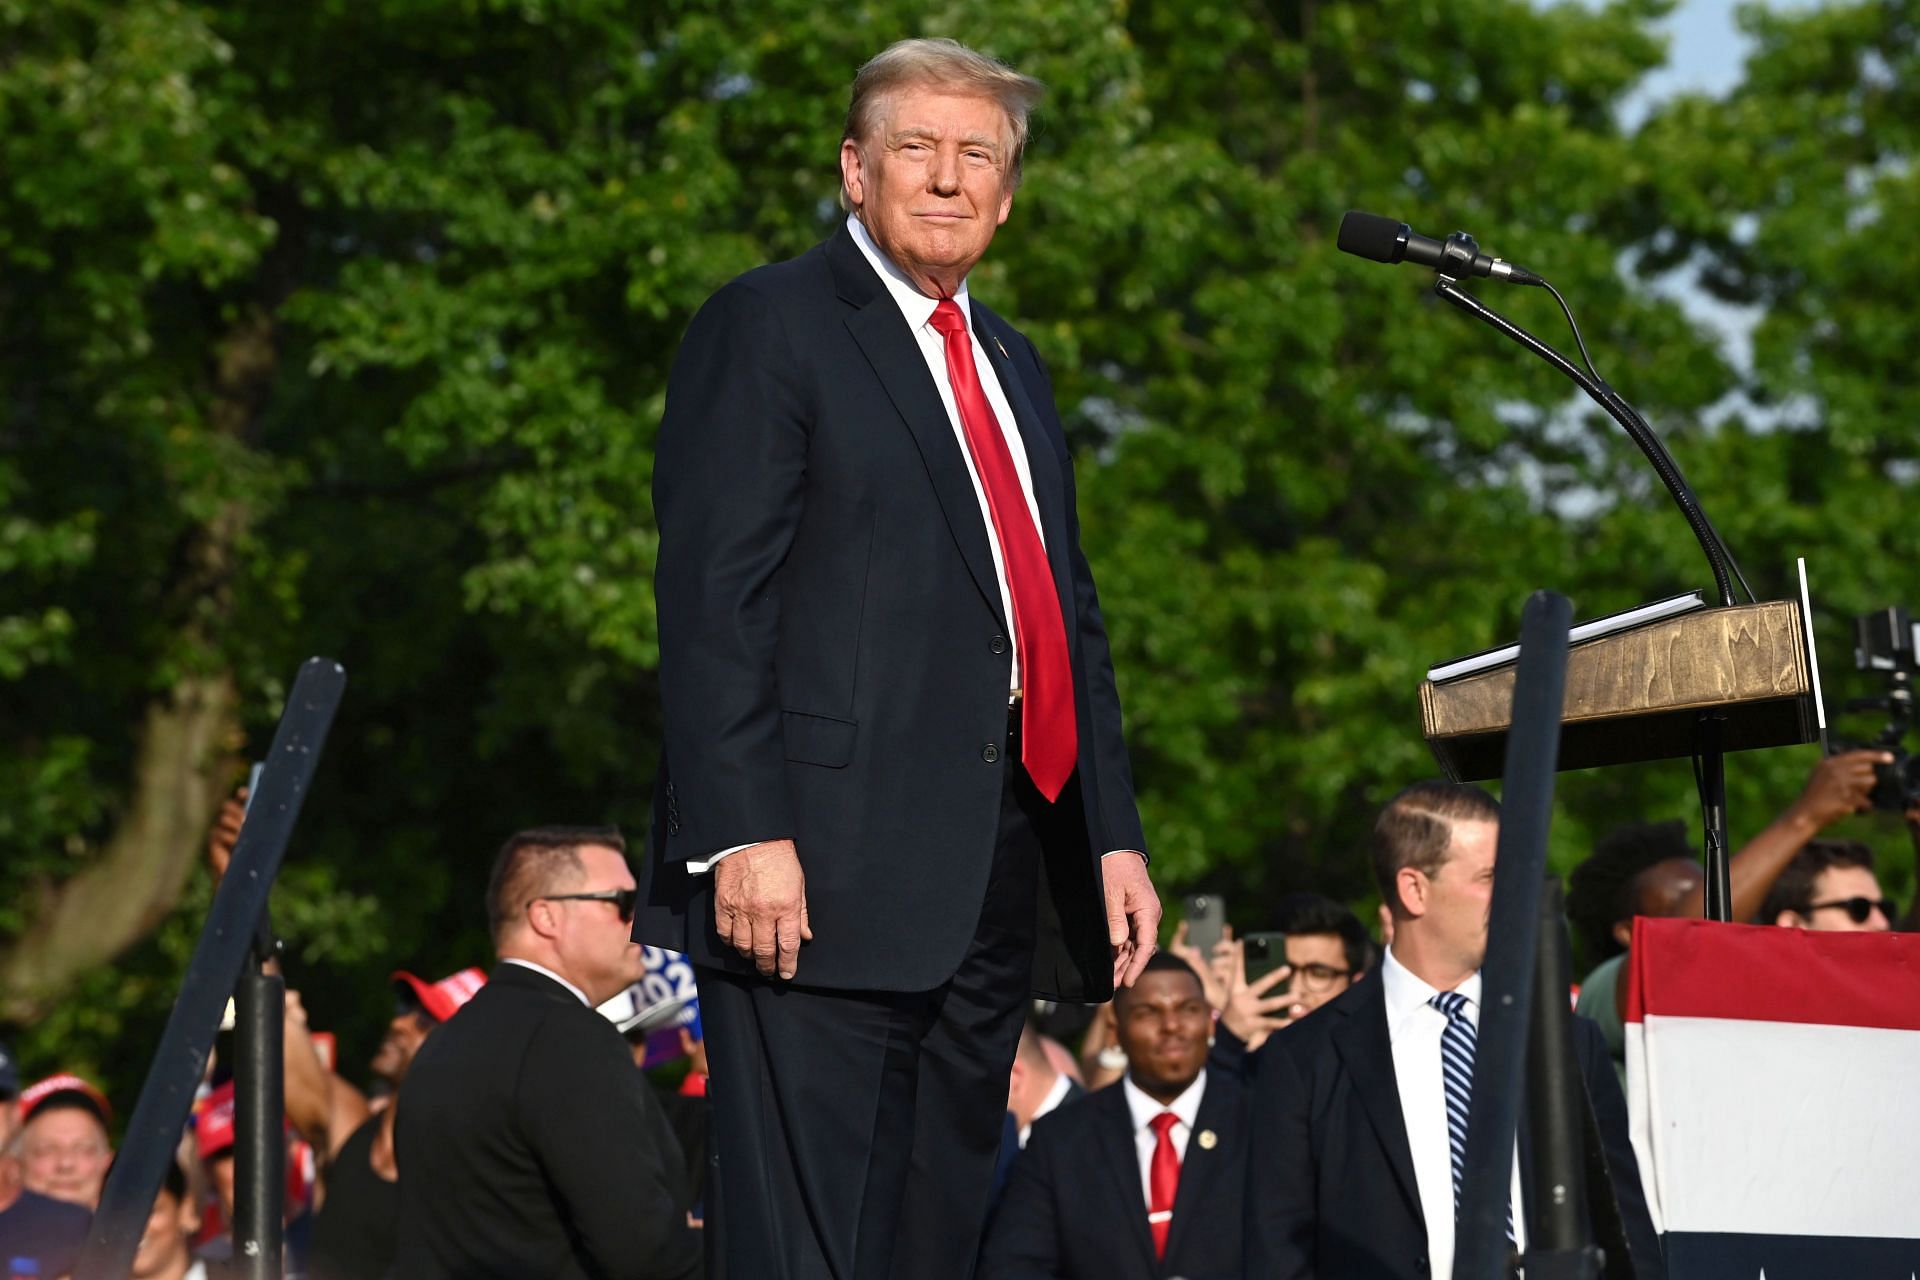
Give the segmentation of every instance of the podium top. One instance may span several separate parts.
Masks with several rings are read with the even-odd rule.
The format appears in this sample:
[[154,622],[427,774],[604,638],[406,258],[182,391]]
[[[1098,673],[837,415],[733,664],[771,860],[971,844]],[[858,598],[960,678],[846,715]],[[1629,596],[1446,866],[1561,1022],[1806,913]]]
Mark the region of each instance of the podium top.
[[[1687,757],[1699,750],[1698,723],[1704,714],[1722,719],[1722,749],[1732,751],[1813,742],[1817,736],[1812,669],[1798,602],[1774,601],[1696,611],[1588,642],[1569,649],[1558,769],[1562,771],[1641,761]],[[1446,775],[1455,781],[1478,781],[1501,776],[1515,675],[1511,666],[1441,684],[1422,682],[1420,693],[1425,738]]]

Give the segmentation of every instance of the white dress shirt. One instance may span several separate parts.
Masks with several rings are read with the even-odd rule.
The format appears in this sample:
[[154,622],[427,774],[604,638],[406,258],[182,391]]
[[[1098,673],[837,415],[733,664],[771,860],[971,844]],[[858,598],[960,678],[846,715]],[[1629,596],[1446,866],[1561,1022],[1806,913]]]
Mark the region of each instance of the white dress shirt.
[[1207,1071],[1204,1067],[1193,1083],[1170,1104],[1163,1105],[1135,1086],[1130,1074],[1123,1078],[1123,1087],[1133,1125],[1143,1197],[1142,1204],[1150,1208],[1152,1204],[1151,1164],[1159,1139],[1151,1127],[1153,1120],[1164,1112],[1172,1111],[1179,1119],[1170,1131],[1172,1142],[1183,1166],[1207,1082]]
[[1072,1081],[1068,1076],[1061,1074],[1056,1076],[1054,1084],[1035,1110],[1030,1120],[1018,1129],[1018,1146],[1024,1150],[1028,1143],[1033,1125],[1039,1119],[1053,1112],[1064,1102],[1071,1089]]
[[[1449,1019],[1428,1003],[1439,991],[1401,965],[1389,946],[1381,968],[1393,1064],[1428,1240],[1429,1274],[1438,1277],[1452,1276],[1456,1237],[1450,1142],[1441,1061],[1441,1038]],[[1515,1235],[1523,1252],[1526,1241],[1517,1148],[1510,1180]],[[1467,999],[1462,1013],[1478,1028],[1482,979],[1478,970],[1455,989]]]
[[504,957],[502,963],[520,966],[542,975],[563,986],[580,1000],[585,1005],[592,1009],[592,1003],[581,989],[573,983],[559,974],[535,962],[515,957]]

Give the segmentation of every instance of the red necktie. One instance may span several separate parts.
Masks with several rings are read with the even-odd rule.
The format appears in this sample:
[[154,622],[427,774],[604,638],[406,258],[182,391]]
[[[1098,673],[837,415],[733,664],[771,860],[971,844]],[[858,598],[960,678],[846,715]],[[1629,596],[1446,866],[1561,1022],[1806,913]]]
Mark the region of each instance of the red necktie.
[[1022,675],[1022,761],[1039,792],[1050,801],[1055,801],[1076,767],[1077,737],[1071,669],[1057,590],[1041,539],[1023,492],[1009,446],[980,383],[965,318],[952,298],[937,304],[930,322],[943,336],[947,366],[967,444],[983,487],[1006,573]]
[[1181,1162],[1173,1141],[1172,1128],[1180,1122],[1177,1115],[1169,1111],[1156,1116],[1149,1124],[1158,1137],[1150,1165],[1150,1188],[1149,1223],[1157,1258],[1164,1259],[1177,1191]]

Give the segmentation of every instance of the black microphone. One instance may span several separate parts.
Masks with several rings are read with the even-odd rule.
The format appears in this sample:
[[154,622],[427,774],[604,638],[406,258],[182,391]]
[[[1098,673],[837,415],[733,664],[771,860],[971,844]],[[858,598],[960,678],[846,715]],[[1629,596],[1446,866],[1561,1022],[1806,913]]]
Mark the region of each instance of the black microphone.
[[1343,216],[1336,243],[1341,250],[1367,259],[1391,264],[1406,261],[1434,268],[1455,278],[1471,274],[1523,285],[1544,285],[1544,278],[1519,266],[1481,253],[1473,238],[1460,231],[1442,241],[1414,233],[1408,225],[1383,216],[1352,210]]

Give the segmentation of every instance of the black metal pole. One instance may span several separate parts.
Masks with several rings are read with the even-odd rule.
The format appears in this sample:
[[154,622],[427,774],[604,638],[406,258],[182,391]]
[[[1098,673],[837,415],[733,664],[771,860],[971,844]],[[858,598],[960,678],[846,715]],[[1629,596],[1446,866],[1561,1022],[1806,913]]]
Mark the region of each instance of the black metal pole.
[[236,989],[235,1138],[235,1171],[233,1239],[235,1271],[244,1280],[278,1280],[282,1273],[282,1232],[285,1183],[285,1151],[282,1127],[284,1107],[284,979],[265,969],[266,956],[256,944]]
[[125,1280],[169,1161],[173,1158],[227,1001],[237,993],[287,843],[303,803],[345,685],[346,671],[332,660],[316,658],[304,663],[290,694],[227,872],[218,890],[103,1191],[84,1250],[74,1272],[75,1280]]
[[1726,786],[1722,740],[1723,722],[1719,714],[1710,711],[1703,714],[1700,721],[1700,775],[1698,781],[1702,809],[1705,874],[1704,915],[1710,920],[1728,923],[1732,920],[1730,873],[1730,852],[1728,848]]
[[1564,595],[1535,591],[1524,607],[1505,765],[1494,886],[1482,980],[1474,1079],[1458,1214],[1454,1280],[1505,1280],[1510,1250],[1506,1234],[1512,1165],[1536,972],[1539,914],[1561,726],[1571,605]]
[[1528,1246],[1523,1267],[1528,1280],[1592,1280],[1600,1274],[1600,1258],[1582,1216],[1586,1205],[1582,1085],[1572,1043],[1569,1001],[1570,977],[1560,881],[1548,876],[1540,898],[1535,987],[1528,1041],[1527,1099],[1528,1123],[1533,1145],[1532,1179],[1526,1189]]

